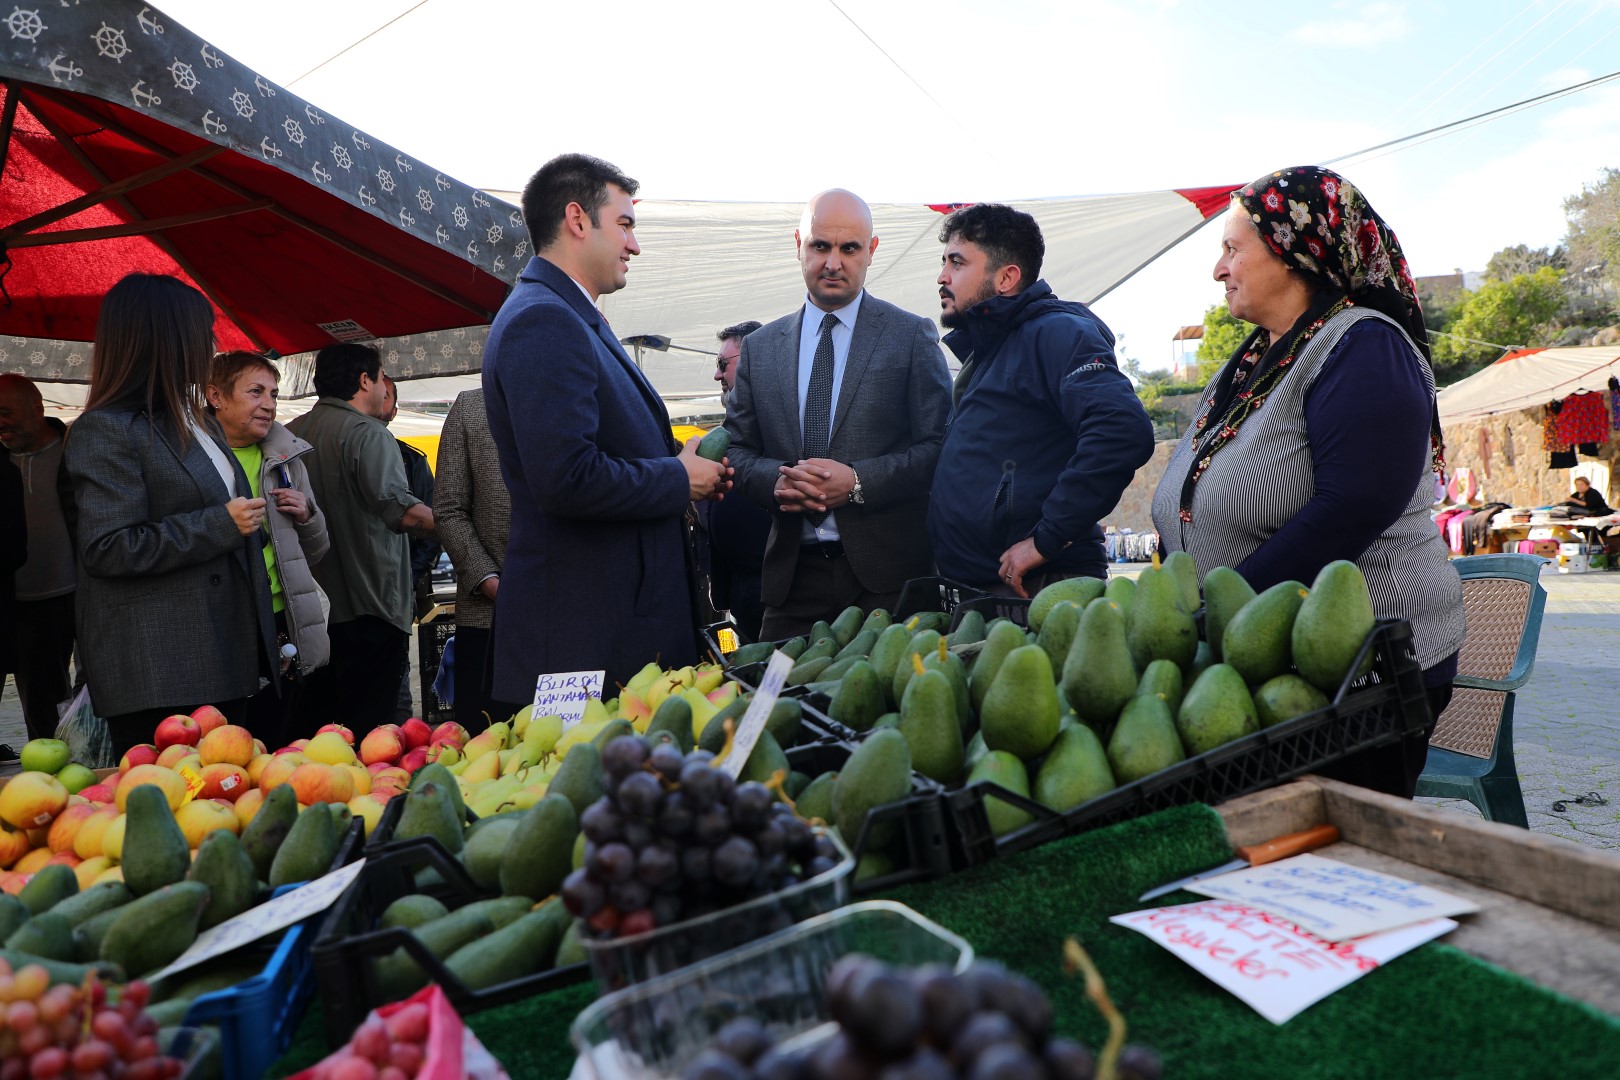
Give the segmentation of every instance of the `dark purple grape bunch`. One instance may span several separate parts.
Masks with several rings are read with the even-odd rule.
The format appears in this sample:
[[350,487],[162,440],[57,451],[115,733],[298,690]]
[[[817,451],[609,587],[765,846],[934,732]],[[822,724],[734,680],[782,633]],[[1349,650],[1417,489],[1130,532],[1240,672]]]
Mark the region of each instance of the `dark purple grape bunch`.
[[[1031,981],[992,962],[977,962],[959,976],[943,965],[899,970],[866,956],[852,955],[837,961],[827,977],[828,1010],[840,1027],[831,1037],[810,1047],[776,1047],[756,1020],[741,1016],[722,1027],[709,1048],[683,1073],[683,1080],[1074,1080],[1093,1080],[1096,1068],[1093,1053],[1081,1043],[1052,1035],[1052,1009],[1043,991]],[[1162,1068],[1151,1049],[1128,1046],[1119,1061],[1120,1080],[1159,1080]]]
[[832,869],[840,859],[837,849],[758,782],[739,783],[712,763],[714,754],[699,749],[683,756],[669,741],[652,745],[642,736],[620,736],[601,750],[606,793],[583,812],[579,823],[586,840],[584,865],[570,874],[560,890],[565,905],[597,937],[626,937],[697,917],[791,886]]

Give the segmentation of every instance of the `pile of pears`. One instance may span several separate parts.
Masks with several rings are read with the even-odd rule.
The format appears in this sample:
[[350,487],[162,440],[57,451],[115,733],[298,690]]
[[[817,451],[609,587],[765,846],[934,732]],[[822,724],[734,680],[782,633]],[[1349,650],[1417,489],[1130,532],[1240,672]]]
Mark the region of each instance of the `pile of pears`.
[[[954,633],[916,619],[874,627],[853,617],[843,620],[870,640],[864,655],[832,655],[807,686],[826,695],[828,716],[860,732],[894,727],[904,739],[913,769],[946,786],[987,781],[1059,813],[1263,728],[1326,708],[1344,684],[1376,623],[1366,581],[1354,563],[1339,560],[1324,567],[1310,587],[1290,580],[1257,594],[1234,569],[1216,567],[1199,586],[1192,557],[1178,551],[1134,580],[1074,578],[1049,585],[1030,602],[1027,630],[1004,618],[987,623],[978,611],[967,611]],[[991,829],[998,837],[1030,822],[1028,811],[992,797],[986,803]],[[1194,614],[1203,609],[1203,638]],[[824,676],[840,663],[835,682]]]

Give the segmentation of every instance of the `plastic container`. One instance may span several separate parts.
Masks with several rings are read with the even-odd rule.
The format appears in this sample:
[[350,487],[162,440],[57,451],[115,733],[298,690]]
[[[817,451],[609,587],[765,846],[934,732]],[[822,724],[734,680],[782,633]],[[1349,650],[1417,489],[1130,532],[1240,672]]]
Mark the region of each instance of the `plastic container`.
[[[1374,628],[1352,670],[1360,669],[1362,657],[1373,656],[1373,671],[1359,679],[1347,678],[1327,708],[1248,735],[1059,813],[997,785],[981,782],[943,796],[953,836],[952,862],[958,869],[979,865],[1000,855],[1033,848],[1057,838],[1120,822],[1173,806],[1201,803],[1214,804],[1298,777],[1353,752],[1391,743],[1424,729],[1430,719],[1421,670],[1413,650],[1410,626],[1403,620],[1383,620]],[[992,796],[1026,811],[1036,820],[997,838],[991,833],[984,801]]]
[[832,1028],[825,1001],[825,978],[839,958],[860,952],[894,965],[942,964],[961,972],[974,960],[969,943],[900,904],[873,900],[843,908],[661,978],[604,997],[580,1012],[570,1033],[585,1066],[575,1071],[598,1080],[646,1080],[679,1076],[726,1022],[741,1014],[756,1018],[780,1041],[816,1038]]
[[[195,1080],[208,1074],[207,1060],[217,1044],[214,1036],[209,1031],[190,1026],[163,1029],[159,1035],[159,1050],[161,1055],[179,1060],[183,1064],[179,1080]],[[256,1076],[262,1074],[263,1066],[251,1075]]]
[[453,610],[417,625],[419,675],[422,699],[420,718],[432,726],[455,719],[453,706],[440,700],[433,688],[436,680],[445,643],[453,637],[456,631],[456,622]]
[[[325,915],[320,913],[286,929],[279,935],[243,947],[266,956],[262,972],[230,988],[199,996],[186,1012],[186,1027],[213,1026],[220,1031],[220,1055],[224,1080],[252,1080],[261,1075],[267,1063],[277,1060],[290,1045],[316,986],[310,951]],[[363,842],[362,823],[355,819],[345,833],[331,869],[341,869],[359,857]],[[288,885],[276,889],[272,896],[279,896],[300,886]]]
[[847,904],[855,860],[835,834],[827,833],[843,857],[833,869],[791,887],[699,917],[629,937],[609,939],[581,938],[597,985],[604,994],[649,981]]
[[[847,839],[857,864],[868,849],[871,830],[890,822],[900,836],[886,852],[894,862],[893,869],[883,874],[870,876],[852,884],[853,892],[859,895],[882,891],[905,884],[933,879],[948,874],[952,868],[950,835],[943,800],[944,787],[914,771],[911,775],[911,796],[871,811],[859,836]],[[830,742],[787,751],[790,768],[814,777],[829,772],[841,771],[853,751],[853,745],[841,742]]]
[[[550,970],[479,991],[467,988],[404,927],[376,929],[377,920],[388,905],[406,894],[423,893],[438,898],[450,909],[494,895],[476,886],[461,863],[428,836],[396,842],[370,856],[358,877],[330,908],[312,952],[315,981],[321,991],[327,1043],[332,1049],[344,1043],[372,1009],[388,1002],[377,986],[373,961],[404,947],[443,989],[462,1016],[582,981],[589,976],[584,963]],[[418,886],[417,872],[431,869],[437,879]]]
[[959,603],[952,612],[950,631],[954,632],[960,625],[966,614],[971,611],[979,611],[987,624],[998,618],[1006,618],[1023,628],[1028,628],[1029,622],[1028,616],[1031,600],[1014,596],[986,595]]
[[952,579],[937,576],[912,579],[904,583],[893,613],[894,621],[901,621],[920,612],[938,611],[950,614],[963,602],[987,596],[983,591]]

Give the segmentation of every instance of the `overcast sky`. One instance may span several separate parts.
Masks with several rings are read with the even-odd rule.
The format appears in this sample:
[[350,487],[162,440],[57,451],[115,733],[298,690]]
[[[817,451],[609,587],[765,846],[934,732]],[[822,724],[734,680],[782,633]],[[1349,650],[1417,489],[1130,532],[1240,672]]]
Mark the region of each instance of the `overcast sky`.
[[[164,13],[302,97],[462,179],[489,189],[514,190],[551,155],[575,149],[608,158],[641,181],[644,198],[796,201],[829,186],[847,186],[873,201],[951,202],[1095,194],[1244,182],[1281,166],[1322,161],[1620,69],[1620,0],[1252,3],[1064,0],[836,0],[636,0],[594,4],[538,0],[163,0]],[[1492,252],[1510,244],[1553,245],[1564,236],[1563,200],[1620,163],[1620,80],[1414,147],[1356,157],[1339,166],[1398,233],[1416,275],[1482,268]],[[1221,297],[1210,277],[1220,226],[1213,222],[1096,306],[1146,370],[1168,366],[1170,335]],[[355,47],[305,78],[299,78],[349,45]]]

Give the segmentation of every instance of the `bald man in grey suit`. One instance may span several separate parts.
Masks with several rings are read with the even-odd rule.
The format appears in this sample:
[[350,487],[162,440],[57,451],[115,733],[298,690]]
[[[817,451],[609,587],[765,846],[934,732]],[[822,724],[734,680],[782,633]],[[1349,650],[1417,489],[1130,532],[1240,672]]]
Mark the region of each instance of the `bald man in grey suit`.
[[868,205],[846,190],[820,193],[808,203],[795,239],[808,292],[804,306],[745,337],[727,420],[736,491],[772,512],[773,522],[763,567],[764,641],[794,636],[850,605],[892,608],[905,580],[934,572],[925,524],[930,490],[950,407],[950,381],[933,323],[864,293],[864,279],[878,245]]

